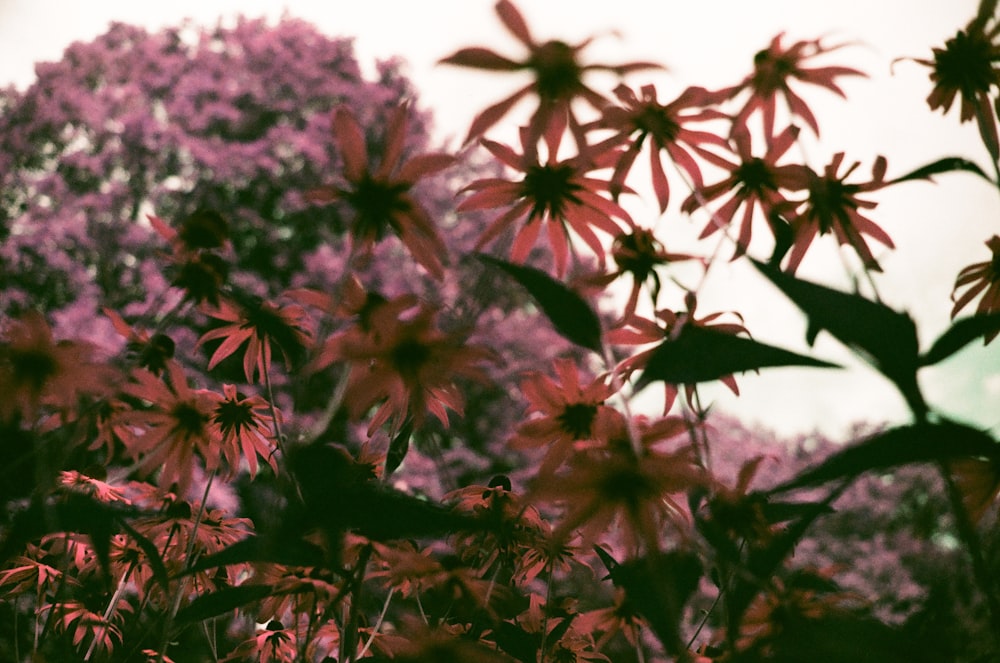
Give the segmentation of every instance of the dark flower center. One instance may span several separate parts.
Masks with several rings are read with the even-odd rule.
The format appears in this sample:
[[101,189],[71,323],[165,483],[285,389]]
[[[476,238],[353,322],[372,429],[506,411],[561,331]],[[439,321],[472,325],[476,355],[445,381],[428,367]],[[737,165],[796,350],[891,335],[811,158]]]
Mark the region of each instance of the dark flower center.
[[171,284],[185,290],[187,298],[198,303],[207,302],[214,304],[218,303],[220,290],[228,278],[229,266],[223,258],[214,253],[204,252],[183,263]]
[[392,184],[366,175],[357,183],[354,191],[345,192],[344,197],[357,213],[353,233],[355,237],[378,241],[384,237],[388,229],[398,233],[401,228],[396,216],[409,210],[412,206],[405,196],[410,185],[400,183]]
[[567,44],[557,40],[553,40],[541,45],[533,54],[527,65],[535,71],[537,93],[542,101],[547,101],[565,100],[571,98],[581,84],[581,70],[575,58],[574,50]]
[[620,235],[613,241],[612,256],[616,264],[622,271],[632,273],[637,281],[644,281],[657,265],[666,262],[657,256],[660,246],[651,233],[647,231],[640,230],[633,233]]
[[531,217],[540,217],[547,211],[553,218],[561,218],[567,202],[579,202],[574,193],[583,187],[573,182],[575,170],[572,166],[565,164],[560,165],[545,165],[533,166],[528,169],[525,175],[522,186],[525,197],[533,201]]
[[576,440],[588,439],[591,435],[592,425],[597,413],[597,408],[596,404],[580,403],[576,403],[567,405],[557,419],[563,431],[570,434]]
[[772,170],[762,158],[753,158],[748,161],[743,162],[733,173],[743,192],[759,197],[770,191],[776,191],[777,187]]
[[809,203],[812,215],[817,218],[820,234],[824,234],[832,230],[836,219],[841,219],[844,225],[849,225],[846,216],[848,210],[853,210],[857,208],[857,204],[851,197],[855,187],[845,184],[840,180],[827,177],[821,178],[815,177],[809,186]]
[[398,373],[406,379],[415,380],[421,369],[431,357],[431,351],[428,346],[413,338],[407,338],[394,347],[391,354],[392,364]]
[[174,431],[186,437],[202,436],[205,431],[206,417],[193,403],[183,402],[178,404],[171,410],[171,415],[176,422],[174,427]]
[[159,376],[165,369],[167,361],[174,356],[175,344],[169,336],[161,333],[157,333],[145,343],[134,341],[127,343],[127,351],[130,357],[134,358],[140,366],[144,367]]
[[15,351],[10,353],[8,357],[12,370],[15,384],[26,385],[35,392],[40,392],[46,381],[58,372],[58,363],[51,353],[36,349],[32,349],[24,351]]
[[236,399],[228,399],[217,405],[214,414],[214,420],[218,423],[223,434],[240,435],[242,431],[253,428],[254,418],[251,402],[238,398]]
[[765,96],[771,96],[776,92],[787,88],[786,79],[797,72],[797,63],[795,58],[787,54],[776,55],[768,50],[761,50],[754,57],[755,72],[752,79],[752,87],[756,92]]
[[656,488],[648,477],[644,476],[633,463],[613,469],[606,475],[601,483],[600,493],[608,501],[634,506],[656,494]]
[[228,223],[219,213],[213,210],[197,210],[182,221],[178,235],[189,249],[209,249],[220,248],[228,237],[229,233]]
[[657,145],[661,147],[674,142],[680,130],[680,126],[674,119],[665,107],[656,105],[646,105],[635,119],[635,124],[638,129],[654,137]]
[[946,41],[944,49],[934,49],[935,61],[933,76],[943,87],[960,90],[965,98],[974,98],[976,94],[988,92],[991,86],[998,83],[998,76],[992,65],[992,46],[985,36],[979,33],[969,35],[960,30],[955,37]]
[[304,351],[303,344],[295,329],[280,314],[272,305],[257,297],[252,297],[241,303],[246,320],[242,327],[253,329],[258,338],[274,344],[288,357],[293,360],[299,359]]

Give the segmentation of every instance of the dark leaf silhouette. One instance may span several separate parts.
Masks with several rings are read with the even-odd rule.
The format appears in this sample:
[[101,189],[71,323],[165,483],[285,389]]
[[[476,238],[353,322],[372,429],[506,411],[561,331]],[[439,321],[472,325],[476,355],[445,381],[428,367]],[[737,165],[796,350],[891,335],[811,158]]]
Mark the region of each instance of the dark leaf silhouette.
[[274,588],[270,585],[258,584],[230,587],[214,592],[200,595],[187,606],[178,612],[176,619],[180,623],[186,623],[195,622],[219,616],[270,596],[274,593]]
[[673,384],[691,384],[714,380],[738,372],[768,367],[791,366],[838,367],[833,364],[749,339],[704,327],[689,324],[684,326],[676,339],[668,339],[661,343],[650,356],[646,367],[636,384],[636,391],[655,381],[661,381]]
[[920,357],[920,365],[925,366],[937,363],[956,353],[970,343],[978,339],[1000,330],[1000,313],[991,313],[993,314],[970,316],[956,321],[935,341],[930,349]]
[[910,316],[858,295],[843,292],[790,275],[760,262],[754,261],[759,270],[801,309],[808,318],[807,340],[811,345],[820,331],[825,330],[863,357],[897,386],[918,419],[922,419],[927,414],[927,407],[917,384],[916,373],[920,363],[916,327]]
[[391,440],[386,455],[384,475],[389,476],[400,466],[409,450],[410,441],[413,431],[413,422],[412,418],[408,418]]
[[983,431],[958,423],[947,421],[939,423],[920,423],[897,427],[871,437],[831,456],[817,466],[806,470],[794,478],[768,491],[771,495],[799,488],[815,486],[839,479],[853,479],[865,472],[875,470],[883,470],[911,463],[943,461],[963,457],[981,457],[1000,460],[1000,444]]
[[323,566],[326,560],[324,552],[319,546],[302,539],[303,531],[295,532],[291,526],[278,532],[253,535],[240,540],[215,553],[202,557],[183,574],[190,574],[213,568],[245,563],[272,563],[293,566]]
[[503,270],[528,291],[559,334],[579,346],[601,353],[602,343],[600,320],[594,311],[580,295],[542,271],[532,267],[510,263],[485,254],[477,254],[478,260]]
[[891,184],[920,179],[932,180],[932,176],[948,172],[963,171],[972,173],[980,176],[989,182],[993,183],[989,176],[975,163],[961,157],[946,157],[916,169],[907,174],[886,183]]

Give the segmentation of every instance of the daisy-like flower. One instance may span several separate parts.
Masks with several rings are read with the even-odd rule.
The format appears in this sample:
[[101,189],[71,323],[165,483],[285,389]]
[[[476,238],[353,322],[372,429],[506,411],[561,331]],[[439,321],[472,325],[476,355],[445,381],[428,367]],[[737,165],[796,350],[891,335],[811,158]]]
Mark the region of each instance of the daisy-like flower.
[[651,302],[655,309],[662,284],[656,269],[670,263],[696,259],[693,255],[668,252],[649,229],[635,227],[631,232],[619,234],[613,241],[611,253],[616,269],[607,273],[599,273],[585,277],[582,281],[583,286],[594,286],[603,289],[619,278],[627,274],[632,276],[632,287],[621,320],[626,321],[635,315],[641,290],[648,282]]
[[239,302],[222,299],[216,307],[208,307],[204,310],[209,316],[230,323],[204,333],[198,341],[198,346],[209,340],[223,339],[212,355],[208,365],[209,371],[245,343],[247,347],[243,359],[244,372],[249,384],[253,382],[255,374],[266,380],[270,372],[273,345],[283,356],[286,366],[290,370],[294,360],[301,358],[305,350],[312,342],[314,335],[313,323],[303,307],[296,304],[279,305],[256,297],[241,297]]
[[[952,319],[979,295],[983,295],[976,309],[976,314],[984,314],[1000,312],[1000,236],[995,235],[985,242],[992,254],[991,259],[983,262],[974,263],[962,269],[956,280],[952,296],[954,304],[951,314]],[[993,332],[986,337],[986,341],[990,342],[996,337],[998,332]],[[966,288],[965,292],[958,296],[958,290]]]
[[[710,327],[714,330],[732,334],[749,333],[742,322],[742,317],[737,313],[731,313],[737,318],[737,322],[716,322],[727,314],[723,312],[717,312],[699,318],[695,316],[697,303],[696,298],[690,294],[686,297],[687,311],[673,311],[664,309],[656,312],[654,320],[634,315],[623,325],[610,330],[607,335],[608,342],[615,345],[634,346],[661,343],[675,332],[680,324],[689,324]],[[615,368],[626,380],[633,372],[644,369],[656,347],[633,354]],[[665,393],[663,414],[669,412],[676,400],[680,385],[664,383]],[[734,394],[739,395],[739,389],[734,376],[730,375],[719,378]],[[693,404],[694,385],[684,385],[688,404]]]
[[66,601],[42,606],[42,611],[52,611],[56,626],[61,631],[71,635],[72,644],[77,647],[82,647],[84,641],[96,641],[95,649],[111,654],[116,644],[121,642],[122,634],[119,626],[110,620],[114,619],[121,620],[121,608],[130,608],[127,601],[118,602],[119,609],[109,619],[97,612],[92,611],[80,601]]
[[168,335],[160,333],[155,334],[151,337],[147,332],[138,330],[132,327],[116,312],[107,308],[102,309],[115,329],[126,341],[126,355],[139,366],[147,369],[156,375],[160,375],[165,369],[168,361],[173,358],[175,350],[175,343]]
[[704,228],[699,239],[707,238],[724,226],[732,224],[741,208],[743,214],[737,222],[738,232],[733,260],[745,254],[751,241],[753,221],[757,210],[771,224],[776,223],[773,214],[788,203],[783,192],[803,189],[808,186],[808,169],[801,165],[781,165],[777,163],[794,143],[799,129],[790,126],[769,142],[764,157],[753,156],[750,134],[744,130],[735,132],[732,141],[739,161],[722,166],[730,173],[724,180],[700,188],[682,204],[683,211],[690,213],[707,202],[728,197],[719,209],[712,212],[712,219]]
[[[106,472],[100,472],[105,475],[101,478],[92,477],[75,470],[60,472],[59,484],[66,490],[94,497],[101,502],[120,502],[127,505],[132,503],[124,494],[123,489],[111,485],[102,479],[106,477]],[[104,466],[98,466],[102,471]]]
[[[932,48],[933,60],[919,59],[914,61],[931,68],[930,78],[934,83],[934,87],[926,100],[931,110],[949,111],[956,98],[960,98],[960,121],[965,122],[975,118],[979,126],[980,133],[994,161],[1000,158],[1000,144],[998,140],[997,119],[990,95],[1000,84],[1000,23],[995,15],[988,13],[991,3],[983,1],[980,13],[963,29],[946,41],[943,48]],[[992,19],[993,25],[987,26]]]
[[[464,48],[443,59],[442,63],[495,71],[526,71],[532,74],[534,80],[510,96],[482,111],[474,120],[466,139],[467,143],[478,137],[500,121],[519,101],[531,95],[538,97],[538,105],[529,123],[529,143],[533,145],[547,130],[553,119],[564,122],[572,117],[571,102],[579,97],[598,110],[608,102],[603,96],[586,85],[582,78],[590,71],[608,71],[621,76],[634,71],[661,68],[659,64],[636,62],[619,65],[581,64],[578,57],[582,50],[591,43],[592,38],[574,46],[558,40],[539,42],[533,38],[525,20],[514,4],[506,0],[500,0],[495,7],[496,12],[506,29],[529,50],[528,56],[519,61],[498,54],[484,47]],[[580,126],[574,119],[574,126]]]
[[546,448],[539,470],[540,476],[549,476],[579,449],[597,444],[601,440],[606,440],[613,428],[615,418],[622,416],[604,402],[615,392],[604,375],[583,386],[576,363],[569,359],[561,358],[554,361],[556,380],[541,372],[531,373],[521,384],[521,390],[528,401],[527,414],[530,418],[519,426],[509,443],[514,449]]
[[238,472],[242,458],[246,459],[249,469],[250,477],[254,478],[258,469],[258,455],[265,460],[276,473],[278,468],[274,455],[275,446],[273,442],[274,435],[273,420],[268,402],[259,395],[246,396],[238,392],[234,385],[224,384],[223,395],[210,391],[203,392],[215,403],[208,426],[211,436],[220,441],[221,451],[229,470],[226,476],[231,480]]
[[49,326],[40,312],[29,311],[20,318],[12,321],[0,335],[0,400],[0,419],[7,421],[19,419],[34,420],[44,405],[59,411],[61,416],[72,417],[82,395],[98,396],[108,393],[119,375],[110,367],[95,362],[92,358],[92,348],[86,343],[68,340],[55,341]]
[[396,234],[418,263],[439,279],[443,278],[442,258],[448,253],[431,217],[410,192],[419,180],[452,165],[456,161],[453,156],[441,153],[421,154],[404,159],[409,104],[401,104],[389,119],[385,143],[379,152],[382,157],[377,169],[369,160],[364,130],[347,108],[337,108],[333,120],[333,133],[344,163],[343,174],[345,185],[328,186],[309,191],[306,196],[314,202],[324,204],[340,201],[345,203],[355,212],[351,233],[353,240],[352,251],[367,256],[375,244],[388,234]]
[[727,141],[715,133],[687,128],[688,123],[722,119],[727,120],[728,116],[720,111],[707,107],[722,101],[729,91],[711,92],[701,87],[689,87],[675,100],[666,104],[659,103],[654,85],[646,85],[641,88],[639,97],[630,87],[623,84],[615,88],[615,94],[622,105],[607,105],[595,126],[615,130],[615,135],[611,140],[629,144],[628,148],[620,155],[611,180],[613,194],[623,190],[626,177],[647,139],[650,143],[649,152],[653,188],[662,214],[669,203],[669,183],[664,169],[662,152],[687,173],[695,187],[702,187],[702,174],[695,155],[723,168],[729,164],[704,146],[713,145],[725,151],[729,150]]
[[566,510],[552,535],[552,542],[566,542],[575,530],[579,530],[581,547],[597,542],[616,522],[620,524],[623,543],[632,551],[643,545],[649,553],[659,549],[660,532],[668,524],[685,536],[690,524],[690,518],[685,507],[675,498],[691,488],[707,486],[708,478],[699,463],[693,446],[687,445],[668,451],[656,450],[654,446],[688,432],[685,422],[680,417],[668,417],[652,423],[642,419],[633,421],[640,451],[638,455],[631,441],[626,419],[620,416],[613,425],[606,445],[600,448],[591,448],[578,452],[570,459],[564,472],[542,478],[531,485],[526,500],[564,503]]
[[351,367],[345,402],[352,418],[360,418],[375,405],[381,403],[372,417],[368,430],[369,436],[391,419],[391,434],[399,430],[409,416],[418,427],[424,423],[428,411],[448,427],[448,410],[462,414],[465,400],[454,380],[462,378],[483,381],[489,380],[481,366],[482,362],[495,359],[493,353],[484,347],[466,344],[461,333],[440,331],[435,322],[437,310],[427,305],[412,306],[412,297],[404,296],[374,306],[358,319],[359,324],[343,331],[328,340],[314,365],[319,369],[338,361],[348,361]]
[[150,472],[160,468],[159,485],[166,488],[175,482],[182,494],[190,484],[195,464],[195,453],[202,458],[208,471],[216,471],[221,461],[220,442],[210,427],[214,411],[214,401],[207,393],[191,389],[180,365],[171,361],[167,368],[168,383],[142,368],[133,372],[133,381],[122,388],[125,394],[149,403],[147,409],[135,409],[118,413],[117,419],[130,433],[122,438],[129,453],[140,462],[140,469]]
[[531,147],[529,131],[523,127],[520,133],[523,154],[518,154],[511,147],[483,139],[482,144],[504,164],[524,175],[519,181],[511,181],[501,178],[479,179],[462,190],[473,193],[458,205],[459,212],[504,207],[509,208],[490,223],[477,242],[477,251],[494,240],[505,230],[522,220],[527,219],[513,241],[510,258],[515,262],[523,263],[534,245],[542,228],[546,228],[559,276],[565,274],[571,230],[582,239],[599,260],[603,261],[605,250],[593,228],[613,236],[620,234],[623,229],[615,219],[620,219],[630,227],[634,224],[627,212],[600,192],[610,192],[609,182],[586,176],[590,171],[609,167],[617,158],[613,144],[585,151],[572,158],[559,160],[557,154],[563,135],[562,124],[554,123],[546,133],[545,140],[548,154],[544,163],[539,159],[537,151]]
[[819,39],[798,41],[785,48],[781,42],[784,33],[778,33],[767,48],[760,51],[754,56],[754,71],[733,89],[730,96],[734,97],[744,91],[749,91],[749,98],[735,118],[734,128],[745,127],[750,116],[759,110],[762,114],[765,135],[769,140],[774,134],[775,119],[778,98],[783,97],[792,116],[800,118],[819,136],[818,122],[806,103],[789,85],[792,80],[821,87],[831,91],[842,97],[847,97],[835,80],[840,76],[866,76],[861,72],[852,68],[841,66],[804,66],[814,57],[831,52],[843,46],[824,46]]
[[171,227],[156,215],[147,215],[148,220],[155,231],[171,245],[172,253],[165,259],[173,270],[172,285],[184,290],[186,299],[199,303],[217,304],[223,287],[229,276],[229,262],[218,252],[228,243],[228,225],[222,216],[214,212],[197,212],[182,220],[179,230]]
[[808,174],[808,197],[800,203],[793,203],[786,214],[791,220],[793,239],[786,269],[790,273],[794,273],[816,236],[832,233],[840,245],[848,245],[856,251],[867,269],[880,272],[880,268],[865,239],[865,235],[890,248],[895,248],[891,238],[882,228],[858,211],[874,209],[878,203],[857,198],[859,194],[877,190],[885,186],[886,158],[879,156],[872,167],[872,179],[866,182],[849,184],[845,181],[861,163],[856,161],[842,174],[837,175],[844,160],[845,153],[841,152],[834,155],[831,161],[825,168],[822,176],[810,170]]
[[297,642],[296,634],[277,620],[272,620],[252,638],[238,645],[231,653],[220,660],[219,662],[252,660],[262,663],[292,663],[298,659]]

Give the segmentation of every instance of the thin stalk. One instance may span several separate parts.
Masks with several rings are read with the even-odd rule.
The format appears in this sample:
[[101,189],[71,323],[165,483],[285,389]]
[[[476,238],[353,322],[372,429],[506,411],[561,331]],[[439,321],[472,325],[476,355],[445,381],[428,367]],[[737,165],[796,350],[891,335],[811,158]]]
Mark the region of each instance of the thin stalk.
[[[103,621],[108,622],[116,607],[126,587],[131,574],[135,567],[136,562],[132,561],[119,583],[103,615]],[[94,637],[84,657],[84,662],[89,661],[95,650],[98,642],[98,635],[95,631]],[[102,631],[106,627],[101,627]]]
[[550,605],[554,576],[554,569],[550,561],[547,565],[549,566],[546,585],[545,604],[543,614],[543,619],[541,627],[541,638],[539,652],[539,659],[540,663],[544,663],[547,643],[548,627]]
[[395,592],[395,588],[390,588],[387,598],[373,627],[371,634],[358,654],[358,659],[362,658],[366,655],[383,623],[393,596]]

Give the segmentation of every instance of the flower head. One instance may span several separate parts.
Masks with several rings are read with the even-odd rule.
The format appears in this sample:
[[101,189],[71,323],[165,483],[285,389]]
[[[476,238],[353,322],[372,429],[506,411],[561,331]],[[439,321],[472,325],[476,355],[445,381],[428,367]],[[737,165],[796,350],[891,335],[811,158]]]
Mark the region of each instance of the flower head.
[[404,159],[404,154],[409,106],[402,103],[389,119],[385,144],[380,151],[382,158],[377,168],[371,163],[363,129],[355,117],[345,108],[337,108],[333,120],[333,133],[344,162],[344,185],[322,187],[308,192],[308,198],[317,203],[345,202],[354,214],[351,234],[354,242],[353,250],[362,254],[370,253],[373,246],[389,233],[397,235],[418,263],[439,279],[443,277],[442,257],[447,253],[446,247],[428,213],[410,192],[419,180],[453,164],[455,160],[452,156],[438,153],[417,155]]
[[593,229],[598,229],[614,237],[623,231],[616,218],[631,226],[633,220],[623,208],[600,194],[610,190],[610,183],[586,175],[593,170],[608,167],[616,157],[612,146],[579,154],[573,158],[559,160],[557,154],[563,134],[561,127],[557,126],[546,133],[547,157],[543,164],[536,151],[530,148],[530,138],[527,129],[521,129],[522,155],[507,146],[485,139],[482,144],[504,164],[522,173],[523,177],[518,182],[495,177],[477,180],[462,190],[473,192],[458,207],[459,211],[477,210],[504,207],[509,208],[490,223],[477,242],[478,249],[493,241],[507,228],[525,218],[525,224],[517,233],[511,249],[511,258],[514,262],[523,263],[535,244],[542,227],[546,228],[556,263],[556,270],[559,275],[565,274],[571,230],[582,239],[599,260],[603,260],[605,250]]
[[[956,280],[952,297],[954,304],[951,314],[953,318],[979,295],[983,295],[976,309],[976,313],[980,315],[990,313],[1000,312],[1000,236],[994,235],[985,243],[992,253],[991,260],[975,263],[964,268],[959,274]],[[987,342],[992,341],[1000,332],[994,331],[985,338]],[[958,290],[966,288],[965,292],[958,296]]]
[[568,117],[572,118],[571,101],[582,98],[598,111],[608,100],[584,83],[583,76],[590,71],[608,71],[621,75],[638,70],[660,68],[656,63],[634,62],[620,65],[582,64],[578,56],[593,39],[588,39],[577,45],[571,45],[559,40],[539,42],[534,39],[523,17],[515,5],[507,0],[501,0],[494,6],[498,16],[509,32],[528,49],[528,55],[520,61],[503,56],[483,47],[464,48],[440,61],[444,63],[493,71],[529,71],[534,78],[531,82],[508,97],[484,110],[474,119],[466,139],[467,143],[480,136],[497,123],[522,99],[533,94],[538,98],[538,105],[529,123],[528,133],[532,144],[545,133],[553,120],[564,122]]
[[255,476],[258,469],[258,456],[264,459],[276,473],[277,465],[274,458],[273,431],[273,422],[269,404],[260,396],[246,396],[238,392],[234,385],[226,384],[223,388],[224,395],[209,391],[204,392],[215,404],[208,427],[213,438],[220,440],[221,451],[229,467],[228,477],[233,479],[239,470],[242,458],[246,458],[251,479]]

